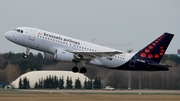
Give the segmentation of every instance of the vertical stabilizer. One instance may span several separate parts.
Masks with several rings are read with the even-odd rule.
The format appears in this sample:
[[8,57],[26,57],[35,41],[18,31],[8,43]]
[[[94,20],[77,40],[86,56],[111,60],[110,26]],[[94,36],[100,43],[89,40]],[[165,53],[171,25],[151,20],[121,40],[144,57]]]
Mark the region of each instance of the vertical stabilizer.
[[171,41],[174,35],[169,33],[165,33],[159,37],[144,48],[137,53],[136,52],[136,56],[140,57],[147,60],[153,61],[158,63],[160,62],[162,58],[165,53],[165,52]]

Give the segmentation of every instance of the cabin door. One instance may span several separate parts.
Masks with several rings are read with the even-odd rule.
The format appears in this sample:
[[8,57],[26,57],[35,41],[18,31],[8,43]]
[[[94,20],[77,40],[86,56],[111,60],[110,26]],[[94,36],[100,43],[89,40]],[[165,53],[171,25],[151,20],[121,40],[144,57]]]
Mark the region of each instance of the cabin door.
[[29,40],[30,40],[34,41],[35,40],[36,30],[32,29],[31,28],[29,36]]

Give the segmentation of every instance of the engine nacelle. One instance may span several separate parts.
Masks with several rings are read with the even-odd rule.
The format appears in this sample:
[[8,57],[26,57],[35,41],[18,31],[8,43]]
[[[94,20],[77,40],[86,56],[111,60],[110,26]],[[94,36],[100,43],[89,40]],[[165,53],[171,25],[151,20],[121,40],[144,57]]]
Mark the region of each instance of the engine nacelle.
[[54,59],[54,55],[53,54],[45,53],[44,52],[43,58],[49,60],[53,60]]
[[60,49],[56,49],[55,53],[54,54],[54,59],[57,60],[67,62],[72,62],[74,58],[74,54]]

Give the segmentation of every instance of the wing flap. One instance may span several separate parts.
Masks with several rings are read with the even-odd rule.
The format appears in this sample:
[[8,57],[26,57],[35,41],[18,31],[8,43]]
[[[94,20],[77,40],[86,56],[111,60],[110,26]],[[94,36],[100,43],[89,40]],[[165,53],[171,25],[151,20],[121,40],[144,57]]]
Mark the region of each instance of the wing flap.
[[69,51],[69,52],[80,55],[84,58],[87,59],[91,58],[92,60],[92,58],[105,57],[111,57],[118,54],[123,54],[123,52],[121,51],[111,51],[107,52],[109,51],[101,52],[95,52],[81,51]]

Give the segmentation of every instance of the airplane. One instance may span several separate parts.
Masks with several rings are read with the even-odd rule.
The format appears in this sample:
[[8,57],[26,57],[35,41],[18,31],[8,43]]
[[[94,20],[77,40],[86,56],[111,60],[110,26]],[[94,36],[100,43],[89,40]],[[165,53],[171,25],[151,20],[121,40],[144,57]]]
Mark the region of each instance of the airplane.
[[[86,73],[88,71],[85,67],[86,64],[94,65],[100,67],[111,69],[121,70],[134,71],[168,71],[171,66],[160,63],[161,60],[174,35],[175,34],[168,33],[166,32],[153,41],[148,45],[143,48],[139,51],[134,53],[129,53],[114,49],[99,45],[85,41],[80,40],[62,35],[39,29],[35,28],[27,27],[19,27],[13,30],[9,31],[8,31],[4,34],[5,38],[14,43],[22,46],[26,47],[26,53],[22,57],[26,59],[31,48],[32,49],[37,50],[43,52],[44,52],[44,58],[66,62],[72,62],[76,64],[73,68],[72,66],[72,72],[76,73],[78,72],[82,73]],[[77,64],[81,64],[83,66],[79,69],[77,65]]]

